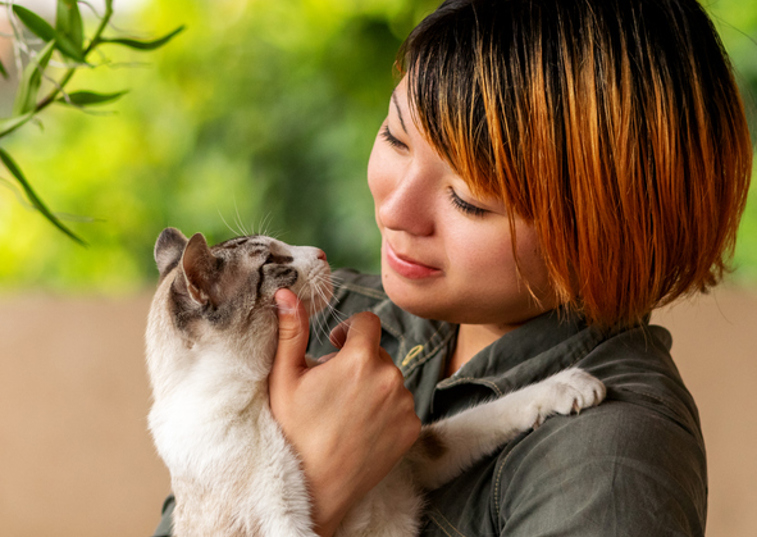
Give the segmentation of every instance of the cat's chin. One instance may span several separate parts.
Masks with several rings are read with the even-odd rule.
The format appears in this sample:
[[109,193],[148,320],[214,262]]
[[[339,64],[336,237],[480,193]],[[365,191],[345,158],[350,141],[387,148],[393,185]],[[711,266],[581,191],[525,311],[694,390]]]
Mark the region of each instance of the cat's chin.
[[294,284],[289,288],[298,298],[310,317],[320,312],[327,307],[333,296],[333,285],[328,264],[320,261],[316,261],[315,266],[306,266],[298,269],[301,275]]
[[329,285],[327,289],[323,288],[324,286],[320,289],[318,294],[312,298],[300,298],[301,302],[304,308],[310,316],[316,315],[326,308],[332,297],[333,293],[331,286]]

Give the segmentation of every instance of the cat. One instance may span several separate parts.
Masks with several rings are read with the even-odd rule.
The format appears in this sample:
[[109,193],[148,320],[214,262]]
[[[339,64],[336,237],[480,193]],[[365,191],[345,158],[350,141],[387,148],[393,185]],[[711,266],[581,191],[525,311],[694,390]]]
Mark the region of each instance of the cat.
[[[201,233],[188,239],[177,229],[167,228],[158,236],[154,254],[161,278],[150,309],[146,339],[148,368],[154,397],[148,423],[158,452],[169,470],[176,501],[172,528],[176,537],[316,537],[311,522],[309,496],[296,453],[288,443],[269,409],[267,379],[277,347],[277,318],[273,293],[286,286],[298,295],[311,315],[326,307],[333,293],[329,267],[324,253],[315,247],[295,247],[265,236],[237,237],[210,248]],[[568,414],[601,402],[605,395],[605,385],[585,371],[574,368],[425,427],[409,452],[387,477],[350,511],[335,534],[344,537],[411,537],[417,534],[423,503],[423,491],[436,488],[517,435],[541,424],[551,413]]]

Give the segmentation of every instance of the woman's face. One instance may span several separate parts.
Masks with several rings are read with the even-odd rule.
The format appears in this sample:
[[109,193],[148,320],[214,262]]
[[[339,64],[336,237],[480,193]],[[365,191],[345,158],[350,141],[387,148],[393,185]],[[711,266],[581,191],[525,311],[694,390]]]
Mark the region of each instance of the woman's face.
[[522,271],[542,304],[537,304],[517,272],[512,247],[510,226],[505,206],[499,200],[474,198],[465,182],[429,144],[413,122],[407,98],[407,82],[404,78],[392,96],[388,115],[375,140],[368,167],[368,184],[374,199],[376,220],[382,236],[382,278],[384,287],[391,300],[404,309],[421,317],[463,324],[487,324],[503,333],[556,305],[533,227],[516,217],[517,251]]

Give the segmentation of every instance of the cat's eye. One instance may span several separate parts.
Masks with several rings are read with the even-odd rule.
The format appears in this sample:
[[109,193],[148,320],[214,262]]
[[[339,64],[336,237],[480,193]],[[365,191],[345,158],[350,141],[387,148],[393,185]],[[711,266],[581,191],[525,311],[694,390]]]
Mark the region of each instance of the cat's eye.
[[488,212],[484,209],[483,209],[464,200],[458,196],[454,189],[450,187],[449,190],[450,200],[453,206],[464,213],[474,216],[479,217],[483,216]]
[[249,257],[253,258],[262,257],[266,255],[267,255],[267,249],[263,248],[256,248],[250,251],[249,252]]
[[271,252],[268,255],[262,265],[275,264],[286,265],[292,263],[294,259],[293,257],[284,255],[277,255]]
[[264,259],[263,265],[275,263],[276,259],[276,257],[273,253],[269,252],[265,260]]

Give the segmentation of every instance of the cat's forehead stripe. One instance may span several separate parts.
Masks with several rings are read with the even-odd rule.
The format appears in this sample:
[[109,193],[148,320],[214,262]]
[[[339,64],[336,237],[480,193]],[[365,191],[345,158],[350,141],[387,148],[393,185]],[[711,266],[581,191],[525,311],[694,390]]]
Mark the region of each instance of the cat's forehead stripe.
[[270,248],[270,244],[255,239],[261,236],[257,235],[254,235],[254,236],[234,238],[219,244],[215,248],[223,250],[234,250],[244,245],[246,250],[251,250],[250,255],[255,256],[266,255]]
[[239,237],[237,238],[231,239],[222,243],[217,246],[223,248],[231,249],[235,248],[247,242],[249,237]]

